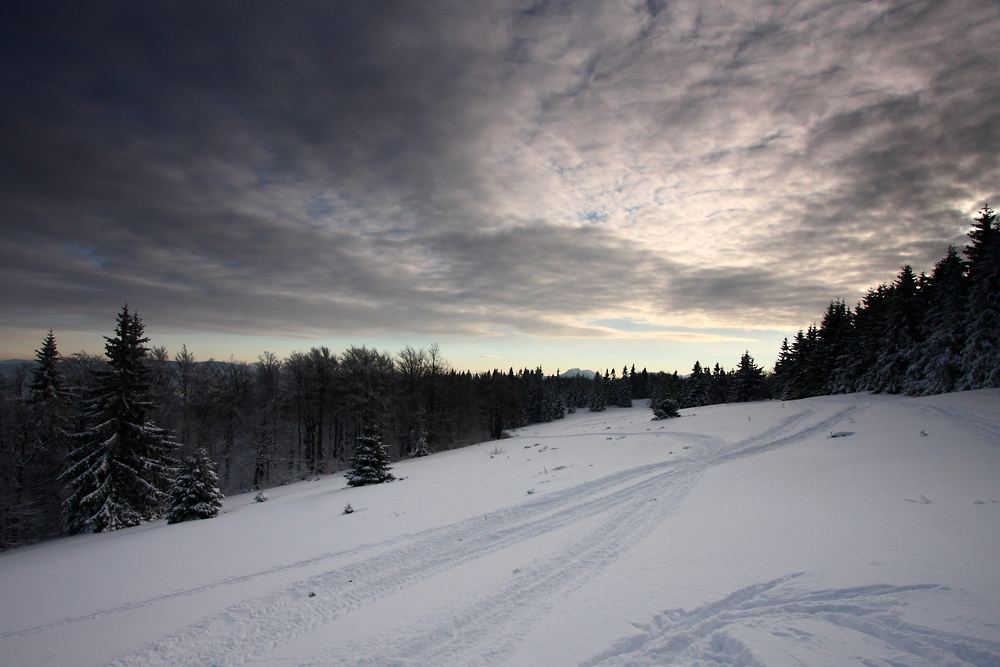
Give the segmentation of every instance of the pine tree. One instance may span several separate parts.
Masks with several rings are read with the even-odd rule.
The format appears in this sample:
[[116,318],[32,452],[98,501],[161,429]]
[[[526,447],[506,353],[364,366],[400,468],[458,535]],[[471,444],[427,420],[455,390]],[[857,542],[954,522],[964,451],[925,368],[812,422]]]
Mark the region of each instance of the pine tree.
[[360,486],[378,484],[396,479],[390,472],[388,451],[382,440],[381,430],[375,417],[369,413],[365,415],[363,431],[357,442],[354,455],[350,460],[352,469],[347,476],[347,486]]
[[186,457],[176,478],[169,488],[170,506],[167,512],[167,523],[172,524],[186,521],[211,518],[217,516],[225,496],[219,491],[219,481],[214,469],[214,465],[203,448],[193,456]]
[[756,365],[753,359],[747,350],[741,358],[740,365],[735,374],[734,379],[735,397],[737,402],[748,402],[762,399],[765,383],[762,368]]
[[950,246],[946,257],[937,263],[929,281],[928,306],[921,325],[923,343],[915,348],[907,374],[906,393],[913,395],[925,395],[949,392],[953,390],[962,373],[962,352],[965,341],[967,283],[964,266],[954,246]]
[[617,400],[617,406],[624,408],[629,408],[633,407],[632,380],[627,367],[623,367],[621,378],[619,380],[619,384]]
[[591,396],[589,402],[589,411],[596,412],[604,411],[607,406],[605,392],[605,388],[606,382],[598,371],[594,377]]
[[882,337],[876,362],[874,391],[890,393],[899,393],[903,390],[912,350],[920,342],[918,338],[922,300],[918,287],[918,282],[910,266],[904,266],[892,288],[888,299],[886,315],[886,327]]
[[718,362],[714,366],[711,374],[706,373],[706,377],[708,384],[708,402],[705,404],[723,404],[731,401],[732,395],[732,388],[731,373],[726,371]]
[[688,377],[686,383],[686,389],[683,400],[683,407],[697,407],[709,404],[710,377],[704,370],[700,362],[696,360],[691,373]]
[[155,406],[147,399],[148,389],[144,327],[138,316],[130,313],[127,304],[119,315],[114,337],[106,338],[107,369],[95,370],[96,386],[86,404],[83,420],[89,427],[72,437],[79,445],[68,454],[69,467],[60,477],[72,490],[63,507],[66,529],[70,534],[86,531],[102,532],[132,526],[160,516],[174,471],[175,461],[168,456],[175,446],[166,430],[157,427],[145,417]]
[[995,212],[985,204],[969,235],[971,242],[965,251],[969,261],[969,280],[970,284],[966,330],[967,336],[963,357],[963,376],[961,381],[963,388],[970,389],[1000,386],[1000,229]]
[[59,365],[60,359],[53,331],[51,329],[44,340],[41,349],[36,351],[36,366],[32,371],[32,380],[30,386],[32,402],[37,402],[57,400],[62,393],[63,379]]

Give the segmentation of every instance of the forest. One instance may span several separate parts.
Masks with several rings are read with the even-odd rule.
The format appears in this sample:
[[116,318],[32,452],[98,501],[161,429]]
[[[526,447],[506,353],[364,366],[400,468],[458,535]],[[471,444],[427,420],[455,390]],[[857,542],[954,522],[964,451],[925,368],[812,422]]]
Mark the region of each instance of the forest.
[[[772,372],[765,372],[747,352],[733,370],[695,363],[688,375],[611,367],[591,377],[548,375],[541,368],[474,373],[452,368],[436,344],[420,350],[407,346],[394,354],[359,345],[336,353],[320,346],[282,358],[265,350],[254,361],[199,359],[185,347],[173,353],[147,343],[140,318],[125,305],[103,356],[80,352],[61,356],[54,330],[44,337],[33,362],[25,362],[0,379],[0,550],[23,545],[63,533],[109,530],[164,516],[170,483],[184,460],[203,456],[217,474],[217,488],[226,494],[261,489],[347,469],[361,444],[371,440],[374,427],[389,459],[418,456],[505,436],[505,432],[528,424],[553,421],[579,409],[598,411],[648,399],[657,419],[678,416],[677,409],[772,398],[788,400],[825,394],[865,391],[919,395],[1000,386],[1000,234],[995,213],[985,205],[976,218],[963,253],[952,247],[927,276],[904,266],[895,282],[871,289],[853,309],[840,299],[831,303],[821,321],[783,344]],[[114,449],[136,453],[133,461],[106,456]],[[129,488],[136,500],[115,506],[113,501]],[[113,433],[100,430],[112,422],[126,425]],[[119,472],[108,472],[105,461],[114,461]]]

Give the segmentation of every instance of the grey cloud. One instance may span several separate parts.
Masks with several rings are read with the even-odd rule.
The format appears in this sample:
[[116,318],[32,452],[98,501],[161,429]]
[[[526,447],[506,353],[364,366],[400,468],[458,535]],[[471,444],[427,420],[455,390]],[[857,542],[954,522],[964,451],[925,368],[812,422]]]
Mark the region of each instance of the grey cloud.
[[616,315],[688,325],[798,327],[813,320],[832,297],[858,298],[865,285],[891,278],[904,262],[928,270],[949,243],[960,243],[969,208],[998,193],[1000,130],[998,8],[988,1],[892,3],[469,2],[298,3],[293,8],[261,2],[93,7],[77,4],[58,17],[31,5],[5,9],[0,65],[0,111],[6,130],[0,137],[0,274],[8,287],[0,298],[5,321],[47,327],[53,314],[104,321],[108,308],[127,298],[175,327],[242,332],[367,332],[383,330],[478,335],[503,328],[541,335],[591,335],[579,321]]

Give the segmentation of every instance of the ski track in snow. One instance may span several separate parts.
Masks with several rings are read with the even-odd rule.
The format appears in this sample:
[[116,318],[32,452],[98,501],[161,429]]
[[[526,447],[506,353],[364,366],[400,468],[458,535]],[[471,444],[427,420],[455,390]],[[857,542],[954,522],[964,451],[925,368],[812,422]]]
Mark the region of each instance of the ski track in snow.
[[[795,574],[741,590],[726,598],[688,612],[682,609],[667,610],[655,616],[649,624],[635,624],[641,633],[618,641],[610,650],[582,663],[579,667],[636,667],[658,665],[763,667],[775,653],[782,663],[871,667],[894,667],[957,666],[994,667],[1000,663],[1000,643],[940,631],[901,621],[897,612],[909,599],[947,589],[933,584],[909,586],[876,585],[854,588],[805,592],[794,587]],[[754,645],[764,646],[768,656],[754,654]]]
[[[764,432],[730,445],[704,436],[668,431],[664,435],[694,445],[689,458],[644,465],[538,497],[491,514],[487,520],[476,518],[383,543],[390,551],[292,583],[244,600],[113,660],[111,665],[235,665],[266,660],[266,654],[349,613],[451,569],[566,526],[601,517],[585,534],[509,576],[503,585],[388,637],[378,637],[362,650],[296,660],[296,664],[464,665],[493,663],[515,650],[547,605],[545,601],[563,597],[593,578],[658,526],[678,506],[707,468],[744,456],[750,456],[818,434],[871,404],[862,401],[836,405],[816,416],[820,403],[800,404],[785,419]],[[272,569],[169,595],[175,597],[277,571]],[[155,603],[166,596],[98,613],[104,615]],[[344,554],[325,555],[279,569],[302,566]]]

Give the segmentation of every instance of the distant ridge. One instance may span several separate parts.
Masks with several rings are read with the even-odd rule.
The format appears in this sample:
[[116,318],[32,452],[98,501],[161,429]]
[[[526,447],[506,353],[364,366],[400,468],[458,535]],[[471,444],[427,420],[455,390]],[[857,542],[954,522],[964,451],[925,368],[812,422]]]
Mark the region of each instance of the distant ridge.
[[16,368],[17,368],[23,363],[30,363],[34,368],[34,363],[28,360],[10,359],[0,361],[0,376],[7,377],[11,377]]
[[578,368],[575,368],[562,372],[559,377],[571,377],[582,376],[588,379],[592,379],[597,374],[593,371],[589,370],[582,370]]

